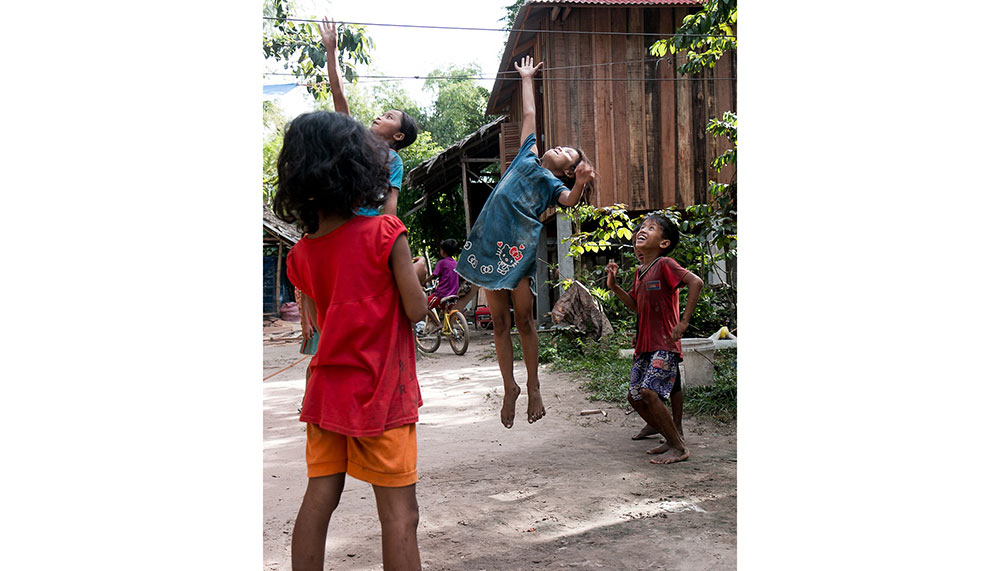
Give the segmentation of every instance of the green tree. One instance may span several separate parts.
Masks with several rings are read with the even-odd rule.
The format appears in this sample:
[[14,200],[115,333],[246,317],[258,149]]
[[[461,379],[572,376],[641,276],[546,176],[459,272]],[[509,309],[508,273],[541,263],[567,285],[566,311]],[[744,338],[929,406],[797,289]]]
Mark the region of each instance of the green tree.
[[[291,71],[299,82],[305,84],[309,93],[318,101],[330,97],[329,81],[326,77],[326,52],[316,24],[309,22],[295,22],[289,20],[295,10],[294,0],[264,0],[263,54],[270,60],[282,64],[283,68]],[[339,61],[345,82],[354,83],[357,78],[356,66],[369,64],[374,45],[363,26],[340,24],[338,28]]]
[[477,63],[470,63],[462,66],[452,64],[445,69],[436,69],[429,74],[433,77],[445,77],[445,79],[426,79],[423,89],[434,93],[434,101],[430,115],[426,120],[425,129],[432,133],[435,141],[445,148],[467,136],[492,119],[484,114],[490,91],[476,84],[475,80],[467,78],[480,75],[482,71]]
[[263,105],[263,125],[264,129],[263,140],[263,199],[265,205],[270,205],[277,188],[277,176],[276,167],[277,157],[282,145],[284,128],[286,121],[280,106],[276,102],[264,100]]
[[525,0],[517,0],[512,4],[505,7],[506,15],[498,21],[503,22],[508,29],[512,28],[518,12],[523,5]]
[[651,56],[662,57],[669,51],[672,55],[685,50],[687,60],[677,68],[678,73],[685,75],[697,73],[706,67],[711,69],[726,51],[736,49],[737,43],[734,31],[737,20],[737,0],[706,0],[701,10],[684,18],[681,26],[676,29],[676,35],[670,38],[657,40],[649,49]]

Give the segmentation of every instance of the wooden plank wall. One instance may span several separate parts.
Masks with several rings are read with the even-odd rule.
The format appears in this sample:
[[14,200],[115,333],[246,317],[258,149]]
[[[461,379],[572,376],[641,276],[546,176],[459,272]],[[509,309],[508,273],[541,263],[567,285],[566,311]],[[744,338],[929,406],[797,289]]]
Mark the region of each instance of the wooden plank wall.
[[[538,129],[546,136],[539,146],[540,153],[558,144],[579,147],[594,161],[597,174],[591,203],[602,207],[621,202],[633,210],[652,210],[674,205],[685,206],[706,201],[708,179],[728,183],[735,170],[731,166],[718,173],[711,169],[711,160],[730,146],[726,141],[709,136],[704,130],[710,117],[722,117],[723,111],[736,111],[736,82],[728,79],[736,76],[735,54],[727,54],[714,69],[701,73],[717,81],[644,81],[653,78],[677,79],[676,68],[683,55],[642,63],[634,60],[649,59],[648,49],[653,37],[558,34],[539,33],[533,50],[535,61],[545,61],[539,83],[542,90]],[[524,24],[527,28],[556,30],[673,33],[685,15],[695,12],[693,8],[642,8],[626,7],[573,7],[567,20],[552,21],[549,9]],[[510,114],[512,123],[520,123],[520,89],[511,97]],[[628,81],[599,81],[610,78],[628,78]],[[505,135],[504,146],[511,146],[510,135]]]
[[[595,165],[595,193],[592,199],[593,203],[599,205],[615,204],[615,154],[616,145],[611,91],[608,82],[599,80],[612,77],[612,67],[607,65],[599,65],[594,67],[594,111],[593,115],[596,135],[592,157]],[[590,35],[593,51],[594,63],[611,62],[611,36],[601,35]],[[593,9],[593,30],[607,30],[610,26],[612,9],[606,8]]]

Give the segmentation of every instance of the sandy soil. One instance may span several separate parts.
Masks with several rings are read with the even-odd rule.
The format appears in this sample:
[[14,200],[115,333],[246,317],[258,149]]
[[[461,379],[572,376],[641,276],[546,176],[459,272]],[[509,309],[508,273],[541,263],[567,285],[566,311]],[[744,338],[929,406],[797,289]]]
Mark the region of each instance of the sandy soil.
[[[736,427],[686,417],[684,429],[692,457],[686,462],[665,466],[651,464],[645,451],[658,443],[655,439],[629,440],[642,425],[641,419],[607,403],[589,402],[575,377],[542,367],[540,379],[547,415],[534,425],[526,423],[526,393],[519,400],[514,428],[507,430],[498,422],[503,383],[492,355],[491,332],[473,332],[468,353],[460,357],[453,354],[446,342],[433,354],[417,361],[424,404],[418,426],[418,454],[420,519],[418,538],[424,569],[445,570],[584,568],[712,570],[736,568]],[[305,485],[304,430],[296,415],[303,389],[305,361],[264,381],[264,467],[264,569],[289,571],[291,531]],[[380,533],[371,486],[348,477],[340,506],[332,517],[327,544],[326,569],[381,569]],[[300,359],[294,326],[280,321],[264,329],[264,377]],[[602,408],[608,415],[579,416],[580,410]],[[523,389],[524,365],[517,362],[514,372]]]

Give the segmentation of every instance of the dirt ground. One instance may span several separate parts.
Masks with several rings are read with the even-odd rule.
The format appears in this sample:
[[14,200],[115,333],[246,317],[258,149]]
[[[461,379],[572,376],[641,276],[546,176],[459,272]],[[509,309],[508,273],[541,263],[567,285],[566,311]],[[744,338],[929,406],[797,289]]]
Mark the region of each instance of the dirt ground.
[[[685,462],[666,466],[651,464],[645,451],[657,444],[657,439],[629,440],[643,424],[639,417],[607,403],[589,402],[575,377],[543,366],[539,375],[547,415],[535,424],[526,423],[526,393],[519,400],[514,428],[507,430],[498,421],[503,384],[493,355],[491,332],[473,331],[467,355],[455,356],[445,341],[435,354],[417,360],[423,402],[418,425],[418,500],[420,505],[419,546],[425,570],[486,570],[576,568],[708,570],[736,569],[736,428],[696,418],[683,419],[691,457]],[[305,361],[264,381],[263,425],[264,569],[291,570],[290,545],[295,516],[305,488],[304,429],[297,416],[306,365]],[[381,569],[380,532],[371,486],[348,476],[340,507],[333,513],[327,541],[326,569]],[[296,325],[279,321],[264,328],[264,377],[300,359]],[[524,364],[516,362],[515,377],[524,387]],[[603,409],[608,415],[580,416],[584,409]]]

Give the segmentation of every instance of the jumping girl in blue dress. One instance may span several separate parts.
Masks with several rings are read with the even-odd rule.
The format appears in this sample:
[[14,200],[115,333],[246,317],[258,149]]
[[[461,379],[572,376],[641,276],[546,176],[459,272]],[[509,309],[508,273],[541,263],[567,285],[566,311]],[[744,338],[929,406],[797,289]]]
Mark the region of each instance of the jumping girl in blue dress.
[[500,415],[502,424],[509,429],[512,425],[520,389],[513,376],[513,348],[510,333],[510,299],[513,300],[514,318],[520,337],[527,372],[528,422],[533,423],[545,415],[538,379],[538,339],[533,320],[532,309],[535,293],[535,259],[542,226],[539,218],[548,207],[557,203],[567,207],[577,204],[585,188],[594,178],[593,167],[579,149],[568,147],[553,147],[538,158],[535,140],[535,113],[533,78],[543,62],[534,66],[532,57],[527,56],[513,66],[521,75],[522,97],[522,115],[521,148],[486,202],[464,245],[456,270],[465,279],[484,289],[494,326],[494,340],[505,393]]

